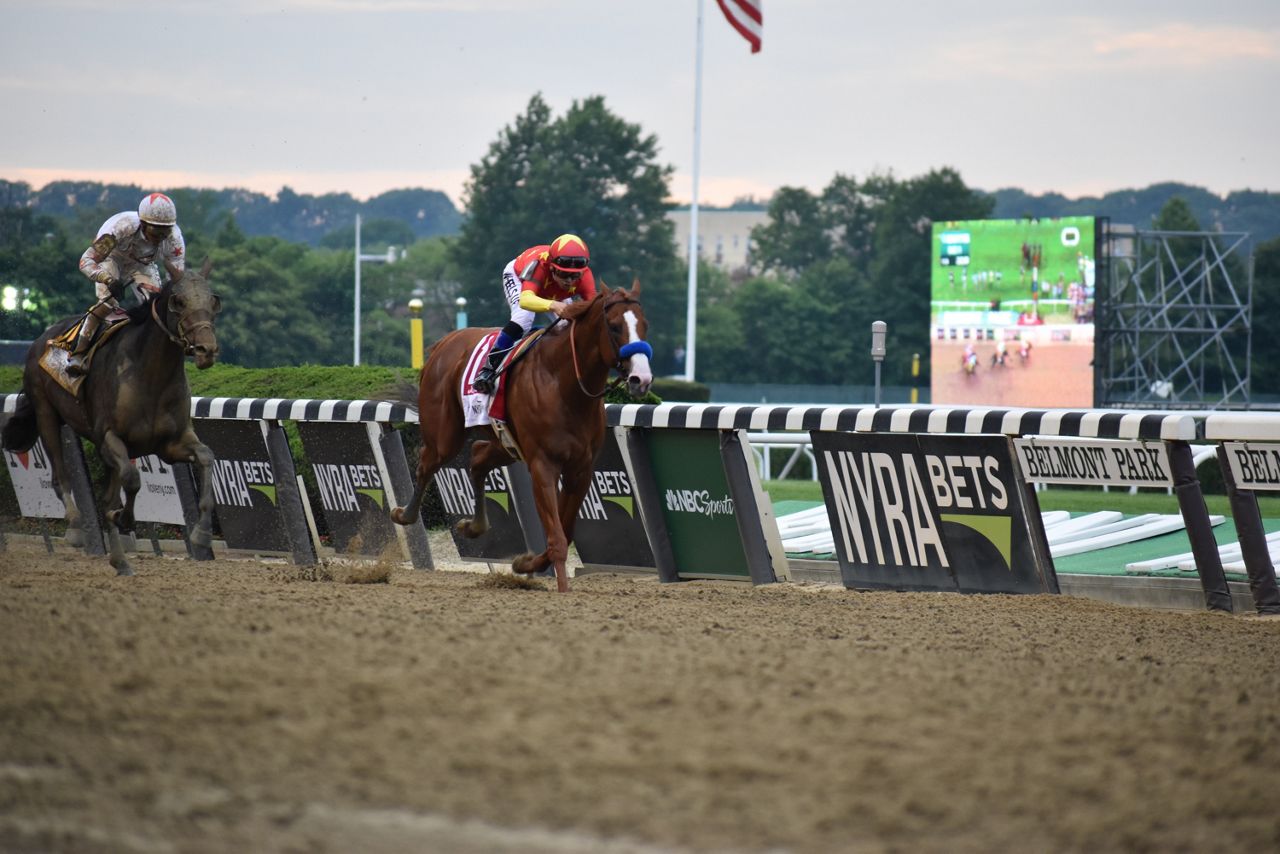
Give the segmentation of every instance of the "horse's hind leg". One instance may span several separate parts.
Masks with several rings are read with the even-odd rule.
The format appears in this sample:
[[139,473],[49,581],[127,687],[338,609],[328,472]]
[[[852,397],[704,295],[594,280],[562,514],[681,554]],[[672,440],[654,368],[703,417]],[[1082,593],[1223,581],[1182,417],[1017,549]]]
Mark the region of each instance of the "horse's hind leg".
[[[131,460],[124,442],[113,431],[107,431],[99,445],[99,454],[110,474],[103,496],[104,515],[107,525],[110,563],[121,576],[133,575],[133,570],[125,554],[121,534],[132,531],[132,508],[141,483],[140,475]],[[121,488],[127,497],[122,501],[120,497]]]
[[457,453],[462,441],[460,434],[451,448],[447,445],[442,449],[439,444],[439,439],[432,439],[424,435],[415,470],[414,488],[410,499],[404,506],[393,508],[390,515],[393,522],[400,525],[409,525],[417,521],[423,497],[435,474],[447,459]]
[[[393,509],[390,514],[393,522],[404,526],[417,521],[421,502],[435,474],[441,466],[461,449],[465,437],[464,422],[460,403],[450,396],[433,404],[423,403],[419,408],[421,446],[415,471],[414,490],[407,504]],[[452,388],[452,384],[443,384],[443,388]],[[432,416],[433,408],[436,414]]]
[[38,401],[36,405],[38,432],[48,454],[53,474],[53,485],[55,493],[64,504],[67,527],[65,537],[68,544],[74,547],[82,547],[85,543],[80,511],[75,501],[61,442],[61,433],[62,421],[53,408]]

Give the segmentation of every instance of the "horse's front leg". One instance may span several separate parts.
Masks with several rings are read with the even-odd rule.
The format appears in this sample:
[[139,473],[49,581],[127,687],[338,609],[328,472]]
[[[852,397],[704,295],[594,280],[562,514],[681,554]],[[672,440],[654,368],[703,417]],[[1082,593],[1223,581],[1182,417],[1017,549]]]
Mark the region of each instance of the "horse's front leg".
[[547,542],[546,551],[541,555],[524,554],[513,561],[513,570],[518,573],[531,574],[539,571],[549,564],[555,567],[558,591],[564,593],[570,589],[566,568],[568,541],[560,515],[558,495],[560,472],[557,466],[543,457],[527,460],[531,476],[535,503]]
[[188,537],[192,544],[205,547],[212,544],[212,513],[215,505],[213,492],[212,469],[215,459],[212,450],[200,441],[193,428],[189,426],[179,438],[168,445],[160,452],[161,458],[170,463],[186,462],[193,466],[199,486],[198,508],[201,514],[194,530],[188,531]]
[[[98,447],[99,454],[110,475],[103,496],[104,515],[107,525],[110,562],[120,576],[133,576],[133,570],[125,554],[121,534],[132,531],[132,507],[141,483],[140,475],[131,460],[123,440],[112,431],[107,431]],[[120,494],[123,488],[126,498],[122,501]]]
[[67,528],[65,535],[66,542],[73,547],[83,547],[85,540],[81,520],[81,513],[75,501],[69,478],[61,441],[61,420],[52,407],[37,405],[37,426],[40,437],[48,454],[53,474],[53,487],[56,495],[64,504]]
[[572,470],[566,469],[562,474],[560,480],[559,509],[559,517],[566,541],[570,545],[574,539],[574,531],[579,511],[590,487],[594,466],[589,464],[585,469]]

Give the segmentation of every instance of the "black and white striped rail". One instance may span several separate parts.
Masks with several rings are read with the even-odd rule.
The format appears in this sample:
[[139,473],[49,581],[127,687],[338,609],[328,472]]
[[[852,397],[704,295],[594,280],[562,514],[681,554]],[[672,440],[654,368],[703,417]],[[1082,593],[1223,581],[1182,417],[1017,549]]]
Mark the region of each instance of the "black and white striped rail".
[[[606,407],[609,426],[635,427],[791,431],[810,430],[905,433],[948,433],[1062,436],[1090,438],[1192,441],[1205,438],[1205,415],[1133,410],[1077,410],[997,408],[746,405],[665,403],[661,404],[611,404]],[[372,400],[345,400],[197,397],[192,400],[192,417],[200,418],[359,422],[418,422],[417,410],[403,403]],[[1232,432],[1248,433],[1237,438],[1257,439],[1279,430],[1280,419],[1274,415],[1256,416],[1227,415],[1221,418],[1213,439],[1236,438]],[[16,409],[17,394],[6,394],[3,401],[3,412],[11,413]]]
[[607,406],[609,426],[669,428],[767,430],[771,431],[804,430],[907,433],[947,433],[1068,436],[1089,438],[1192,441],[1203,437],[1202,417],[1193,414],[1127,410],[1067,410],[928,407],[898,407],[686,404],[668,403],[615,405]]
[[336,422],[418,422],[416,409],[397,402],[370,400],[342,400],[249,398],[194,397],[192,401],[192,416],[197,418],[255,420],[329,421]]

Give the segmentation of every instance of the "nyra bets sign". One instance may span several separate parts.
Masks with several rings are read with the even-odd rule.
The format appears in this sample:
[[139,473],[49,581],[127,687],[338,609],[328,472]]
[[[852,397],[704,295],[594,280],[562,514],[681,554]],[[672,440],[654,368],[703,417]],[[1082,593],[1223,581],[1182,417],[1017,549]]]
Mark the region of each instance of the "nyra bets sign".
[[955,436],[836,433],[814,432],[812,438],[843,581],[846,587],[909,590],[957,590],[969,592],[1045,592],[1056,589],[1047,555],[1038,560],[1027,527],[1027,513],[1014,471],[1009,442],[1004,436]]

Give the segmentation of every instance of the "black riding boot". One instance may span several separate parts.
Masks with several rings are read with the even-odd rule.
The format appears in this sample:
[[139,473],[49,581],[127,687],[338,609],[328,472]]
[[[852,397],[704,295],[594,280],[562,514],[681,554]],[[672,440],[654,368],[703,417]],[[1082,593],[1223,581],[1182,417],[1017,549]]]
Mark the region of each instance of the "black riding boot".
[[478,391],[484,394],[493,394],[496,387],[497,370],[507,352],[494,350],[488,354],[486,364],[479,370],[472,386]]

